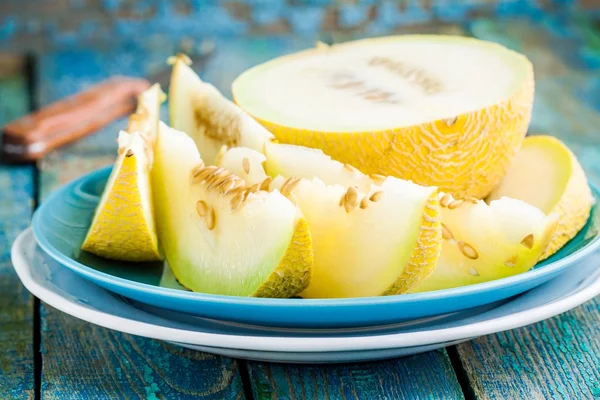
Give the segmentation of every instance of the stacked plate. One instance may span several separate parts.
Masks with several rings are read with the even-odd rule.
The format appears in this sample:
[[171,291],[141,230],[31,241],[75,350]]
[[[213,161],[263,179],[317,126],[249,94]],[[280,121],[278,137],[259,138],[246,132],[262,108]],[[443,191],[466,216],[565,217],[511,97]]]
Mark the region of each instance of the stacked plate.
[[242,358],[286,362],[341,362],[380,359],[414,354],[469,340],[475,337],[527,325],[564,312],[600,294],[600,254],[593,254],[600,245],[600,212],[595,205],[586,227],[557,254],[523,274],[482,284],[418,294],[366,298],[314,300],[298,299],[267,299],[209,295],[191,292],[178,285],[169,268],[161,263],[130,264],[100,259],[79,250],[110,170],[106,168],[87,175],[65,186],[48,199],[34,215],[32,227],[22,233],[14,244],[12,254],[14,267],[26,288],[47,304],[76,317],[104,327],[132,334],[163,340],[207,352]]

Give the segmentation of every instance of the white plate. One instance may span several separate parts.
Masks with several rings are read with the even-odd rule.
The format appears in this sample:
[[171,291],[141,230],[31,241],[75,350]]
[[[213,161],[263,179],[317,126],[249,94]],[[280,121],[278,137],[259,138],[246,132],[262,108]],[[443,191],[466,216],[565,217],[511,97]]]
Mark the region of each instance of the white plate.
[[46,262],[29,229],[19,235],[12,248],[12,261],[18,276],[29,291],[46,303],[68,314],[100,326],[127,333],[177,343],[186,347],[234,357],[287,362],[346,362],[388,358],[419,353],[488,334],[524,326],[559,314],[579,305],[600,293],[600,254],[595,254],[569,273],[494,307],[475,313],[445,316],[441,318],[383,327],[376,327],[377,331],[363,330],[299,331],[291,329],[277,330],[239,325],[170,312],[162,314],[158,309],[139,309],[135,304],[99,287],[52,261]]

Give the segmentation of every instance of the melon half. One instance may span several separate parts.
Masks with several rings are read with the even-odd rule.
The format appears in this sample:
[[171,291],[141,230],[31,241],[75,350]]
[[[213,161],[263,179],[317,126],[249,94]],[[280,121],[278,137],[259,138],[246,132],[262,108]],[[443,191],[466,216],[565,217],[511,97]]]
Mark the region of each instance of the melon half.
[[441,190],[461,197],[470,196],[481,198],[488,194],[500,181],[521,144],[529,124],[534,94],[533,68],[527,58],[498,44],[464,37],[428,35],[407,35],[359,40],[331,46],[321,45],[314,49],[280,57],[252,68],[242,74],[234,81],[232,89],[235,102],[272,132],[279,142],[319,148],[335,159],[358,167],[362,172],[396,176],[426,186],[438,186]]
[[155,159],[152,176],[158,236],[169,265],[180,283],[193,291],[223,295],[269,297],[291,297],[305,289],[310,281],[313,259],[310,235],[306,222],[294,204],[279,192],[262,190],[257,186],[248,186],[243,179],[227,170],[213,166],[205,166],[192,139],[185,134],[161,124],[155,149]]
[[[435,267],[440,252],[441,235],[436,188],[417,185],[394,177],[367,177],[349,165],[345,166],[319,151],[296,146],[266,143],[266,156],[248,148],[232,148],[223,156],[221,166],[248,178],[253,184],[263,186],[268,184],[290,198],[300,207],[310,229],[314,251],[314,270],[310,285],[300,296],[311,298],[361,297],[404,293],[430,275]],[[263,168],[263,163],[267,167],[268,177]]]

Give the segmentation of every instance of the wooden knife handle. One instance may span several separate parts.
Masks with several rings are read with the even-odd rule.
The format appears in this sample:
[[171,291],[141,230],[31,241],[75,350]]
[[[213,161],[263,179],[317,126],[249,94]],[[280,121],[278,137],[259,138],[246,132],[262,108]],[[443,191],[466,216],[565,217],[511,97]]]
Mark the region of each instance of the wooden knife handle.
[[117,76],[106,80],[79,93],[49,105],[39,110],[11,122],[4,126],[2,140],[2,155],[4,160],[16,162],[37,160],[50,151],[73,141],[88,135],[118,118],[131,113],[135,110],[137,102],[137,96],[151,85],[146,79]]

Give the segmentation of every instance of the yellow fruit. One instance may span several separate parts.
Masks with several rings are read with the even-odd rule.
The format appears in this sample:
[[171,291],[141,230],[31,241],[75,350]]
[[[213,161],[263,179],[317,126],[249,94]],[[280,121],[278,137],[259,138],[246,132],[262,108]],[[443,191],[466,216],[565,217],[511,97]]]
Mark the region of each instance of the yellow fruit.
[[261,152],[264,141],[273,139],[273,135],[222,95],[215,87],[202,81],[198,76],[189,66],[189,59],[181,54],[172,61],[174,62],[169,91],[169,105],[171,126],[175,129],[186,133],[193,139],[197,146],[202,158],[207,165],[214,165],[221,146],[234,147],[239,146],[251,148]]
[[81,249],[105,258],[134,262],[152,261],[161,259],[154,225],[153,210],[150,188],[149,166],[146,145],[139,132],[131,134],[122,131],[119,138],[120,152],[101,198],[87,235]]
[[318,151],[297,146],[266,143],[266,156],[247,148],[231,148],[222,159],[222,167],[244,174],[256,185],[271,182],[262,169],[263,162],[274,179],[270,185],[297,203],[306,219],[313,241],[315,264],[311,283],[301,296],[309,298],[359,297],[403,293],[430,275],[436,264],[441,244],[437,189],[424,187],[392,177],[371,179],[350,166],[345,166]]
[[522,201],[505,197],[487,204],[482,200],[471,198],[458,200],[447,194],[440,194],[440,199],[443,241],[441,254],[436,268],[431,276],[410,291],[411,293],[445,289],[490,281],[525,272],[533,267],[550,242],[559,216],[554,214],[547,216],[537,208]]
[[396,176],[427,186],[438,186],[441,190],[460,196],[484,197],[499,183],[522,142],[529,124],[534,94],[534,81],[531,63],[524,56],[493,43],[469,38],[431,35],[407,35],[382,38],[367,39],[313,49],[275,59],[246,71],[235,80],[232,87],[235,102],[272,132],[279,142],[318,148],[335,159],[358,167],[362,172]]
[[296,295],[306,287],[310,281],[313,262],[311,239],[306,222],[295,205],[277,191],[268,192],[257,187],[249,187],[243,179],[222,168],[205,166],[191,138],[185,134],[161,124],[155,149],[155,161],[152,173],[152,179],[159,239],[169,265],[180,283],[193,291],[224,295],[270,297],[288,297]]
[[160,106],[165,99],[159,85],[156,84],[139,96],[136,113],[130,116],[128,128],[128,132],[120,132],[118,140],[119,154],[94,215],[90,228],[82,245],[82,249],[105,258],[136,262],[160,260],[161,258],[155,229],[149,171],[152,164],[152,146],[158,125]]
[[506,175],[499,185],[489,196],[489,201],[505,196],[519,199],[539,208],[546,213],[556,213],[559,217],[558,225],[551,242],[540,259],[544,259],[552,255],[577,234],[580,229],[586,224],[594,201],[583,170],[573,153],[560,141],[554,137],[541,135],[526,138],[521,149],[513,161]]

